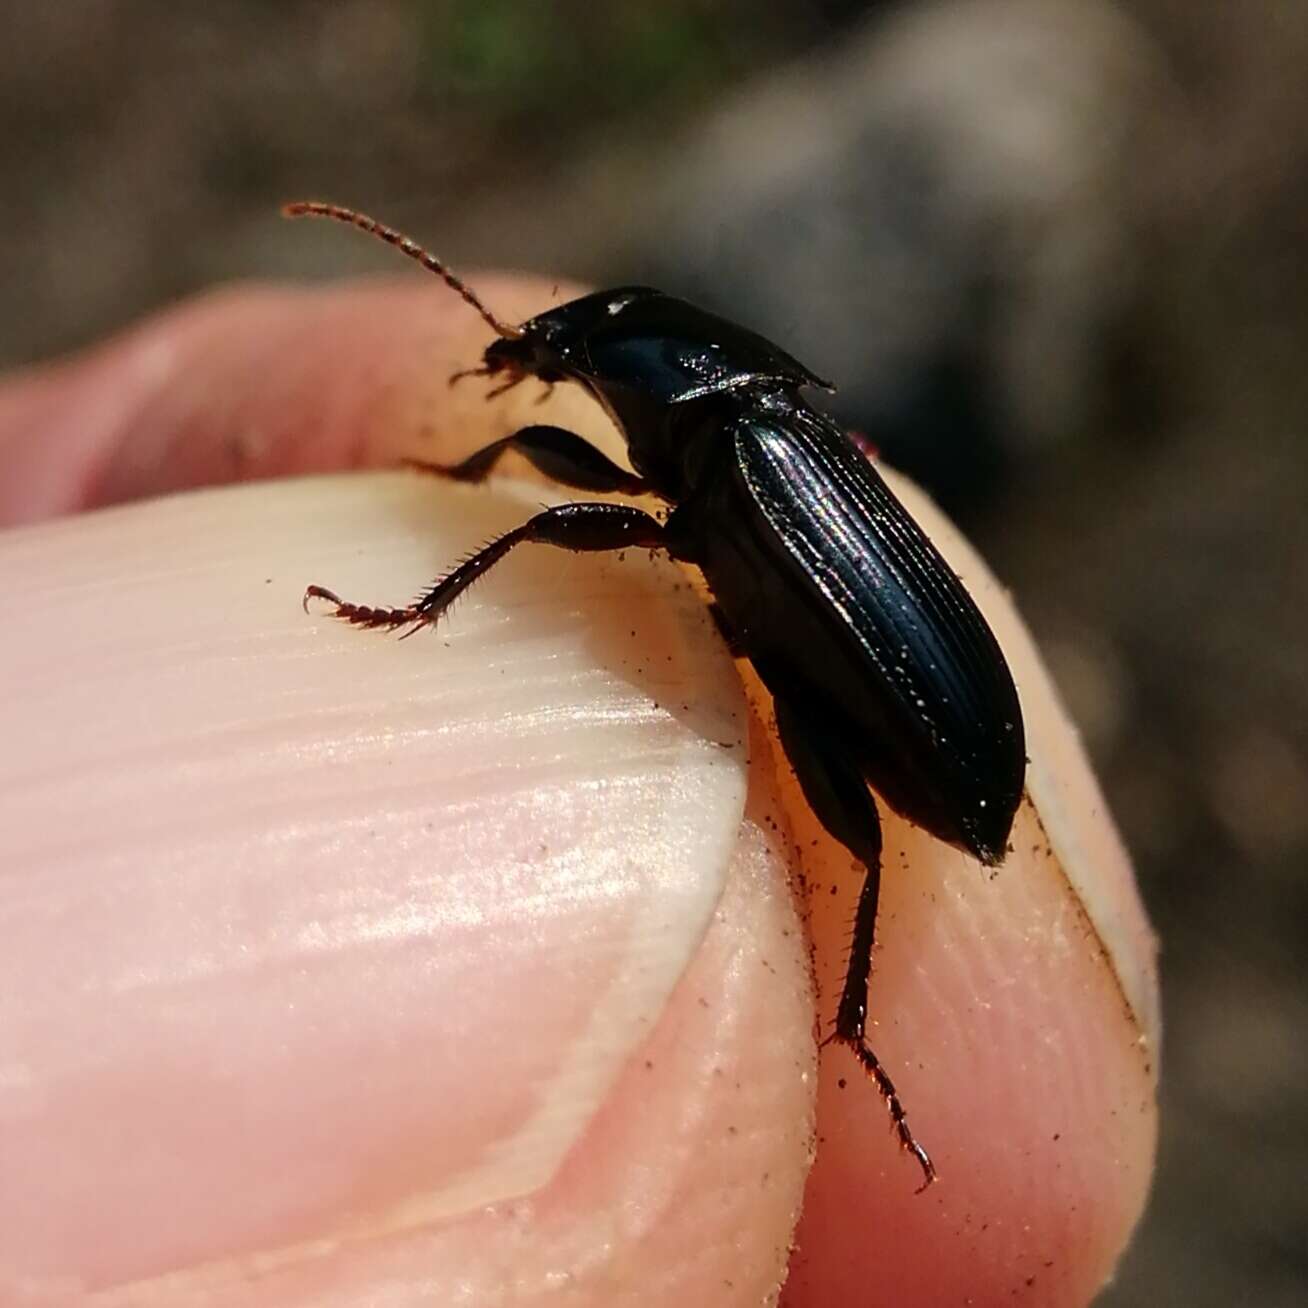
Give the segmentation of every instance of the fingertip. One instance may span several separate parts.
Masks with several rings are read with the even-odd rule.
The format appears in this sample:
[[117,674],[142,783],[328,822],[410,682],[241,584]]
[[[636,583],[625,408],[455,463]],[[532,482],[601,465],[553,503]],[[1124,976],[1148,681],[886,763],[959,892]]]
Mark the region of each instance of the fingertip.
[[[0,455],[8,472],[0,487],[0,524],[26,522],[183,489],[316,471],[395,465],[405,454],[422,456],[456,441],[502,436],[530,399],[518,395],[487,406],[483,385],[449,386],[453,373],[478,360],[486,344],[486,326],[470,308],[427,279],[390,276],[321,289],[251,286],[210,293],[149,319],[83,355],[27,370],[0,386]],[[489,275],[478,282],[505,315],[526,317],[552,300],[550,288],[543,282]]]
[[565,1282],[575,1304],[611,1304],[616,1287],[637,1302],[759,1302],[781,1279],[809,1157],[814,1079],[807,963],[785,878],[782,828],[756,787],[745,810],[746,717],[736,675],[674,567],[641,557],[568,560],[563,582],[586,597],[584,616],[558,601],[558,559],[542,550],[505,564],[431,641],[398,644],[294,613],[298,579],[320,566],[361,594],[408,585],[465,541],[518,518],[540,489],[462,488],[395,475],[281,482],[167,499],[9,533],[0,544],[0,576],[19,616],[4,647],[6,735],[30,746],[7,760],[0,796],[6,867],[0,914],[22,923],[0,964],[11,1019],[6,1055],[25,1075],[0,1079],[0,1280],[117,1303],[330,1305],[476,1295],[552,1302]]
[[[1083,754],[1021,621],[978,559],[919,492],[895,478],[896,491],[958,570],[997,632],[1020,688],[1031,756],[1027,791],[1014,824],[1008,858],[993,873],[891,815],[887,821],[877,948],[870,992],[869,1039],[898,1088],[915,1135],[932,1155],[940,1179],[919,1195],[917,1163],[895,1147],[884,1106],[845,1050],[824,1048],[819,1083],[819,1144],[784,1302],[793,1306],[872,1301],[912,1304],[1009,1302],[1015,1296],[1048,1305],[1083,1305],[1108,1281],[1147,1198],[1156,1143],[1157,997],[1154,944],[1125,855]],[[829,1018],[839,993],[859,868],[813,822],[779,758],[789,810],[802,848],[811,898],[822,1017]]]

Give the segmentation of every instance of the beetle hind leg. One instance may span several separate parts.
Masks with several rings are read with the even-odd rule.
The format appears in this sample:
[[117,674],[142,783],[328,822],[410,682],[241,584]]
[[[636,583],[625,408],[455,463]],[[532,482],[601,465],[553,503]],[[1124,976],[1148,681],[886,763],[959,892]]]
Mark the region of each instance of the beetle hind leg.
[[893,1127],[903,1148],[915,1158],[923,1172],[923,1190],[936,1180],[936,1171],[929,1155],[912,1133],[902,1102],[892,1081],[866,1039],[867,996],[880,876],[879,865],[869,868],[863,884],[856,913],[845,982],[833,1032],[821,1043],[839,1042],[849,1047],[867,1075],[872,1079],[887,1105]]
[[778,696],[774,700],[779,736],[806,798],[822,825],[864,865],[866,872],[856,911],[846,976],[832,1032],[821,1044],[840,1043],[848,1046],[887,1104],[893,1127],[902,1147],[916,1159],[923,1173],[923,1190],[937,1178],[933,1163],[914,1136],[896,1088],[866,1039],[868,992],[880,883],[882,840],[876,804],[861,773],[837,739],[823,724],[827,715],[818,708],[809,713]]

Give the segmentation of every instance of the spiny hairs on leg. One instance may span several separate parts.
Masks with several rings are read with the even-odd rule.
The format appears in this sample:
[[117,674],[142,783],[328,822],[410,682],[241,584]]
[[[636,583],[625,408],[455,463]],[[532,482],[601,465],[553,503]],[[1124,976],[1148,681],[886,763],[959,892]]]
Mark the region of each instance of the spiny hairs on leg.
[[475,551],[405,608],[376,608],[348,603],[325,587],[311,586],[305,591],[304,604],[317,597],[334,606],[335,615],[350,624],[367,628],[392,629],[409,626],[406,637],[436,622],[455,600],[517,545],[532,541],[581,552],[610,551],[646,546],[656,548],[664,546],[664,528],[654,519],[636,508],[604,502],[563,503],[544,510]]
[[916,1140],[908,1123],[907,1116],[895,1086],[875,1055],[864,1040],[845,1035],[836,1029],[822,1042],[822,1046],[837,1042],[846,1045],[852,1052],[887,1104],[892,1126],[903,1149],[914,1157],[920,1166],[924,1180],[917,1193],[924,1191],[937,1180],[936,1169],[926,1150]]
[[392,630],[408,627],[400,639],[406,639],[426,627],[434,625],[460,595],[503,555],[520,532],[512,532],[489,541],[465,557],[448,573],[404,607],[380,608],[343,601],[336,593],[324,587],[313,585],[307,587],[302,605],[307,613],[309,599],[322,599],[333,607],[333,616],[363,629]]
[[822,1046],[837,1042],[848,1046],[885,1101],[901,1146],[916,1159],[924,1177],[923,1190],[937,1178],[929,1156],[913,1135],[897,1090],[865,1039],[869,985],[879,892],[882,851],[879,814],[856,759],[851,757],[838,735],[829,733],[822,705],[807,701],[801,689],[793,701],[784,693],[785,681],[757,665],[757,669],[773,690],[775,715],[781,741],[812,811],[830,834],[852,853],[865,869],[851,933],[847,966],[833,1031],[822,1042]]

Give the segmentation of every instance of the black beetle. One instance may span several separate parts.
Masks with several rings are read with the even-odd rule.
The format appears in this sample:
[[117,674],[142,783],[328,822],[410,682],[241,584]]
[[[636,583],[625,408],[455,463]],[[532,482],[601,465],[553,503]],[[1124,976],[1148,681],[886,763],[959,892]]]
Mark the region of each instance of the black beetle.
[[880,880],[881,834],[871,786],[900,814],[992,867],[1002,860],[1025,778],[1024,732],[1016,689],[1001,650],[966,589],[847,434],[801,398],[803,387],[830,387],[784,351],[753,332],[650,288],[628,287],[581,296],[515,327],[500,321],[444,265],[405,236],[355,211],[320,202],[299,202],[284,211],[347,221],[394,245],[439,275],[477,310],[497,335],[474,374],[503,379],[493,394],[526,378],[579,382],[606,408],[624,434],[634,474],[618,466],[574,433],[553,426],[530,425],[452,465],[422,465],[459,480],[482,481],[502,454],[513,448],[553,479],[591,492],[651,493],[673,506],[664,524],[635,507],[605,502],[563,504],[543,511],[465,560],[406,608],[375,608],[349,603],[318,585],[305,593],[333,604],[336,615],[362,627],[415,630],[434,623],[453,600],[518,544],[536,541],[580,552],[657,547],[700,568],[715,598],[715,617],[736,654],[749,658],[773,698],[780,739],[816,817],[867,869],[856,912],[848,971],[830,1040],[847,1043],[886,1099],[901,1144],[917,1158],[929,1185],[935,1169],[909,1127],[895,1088],[865,1040],[868,985]]

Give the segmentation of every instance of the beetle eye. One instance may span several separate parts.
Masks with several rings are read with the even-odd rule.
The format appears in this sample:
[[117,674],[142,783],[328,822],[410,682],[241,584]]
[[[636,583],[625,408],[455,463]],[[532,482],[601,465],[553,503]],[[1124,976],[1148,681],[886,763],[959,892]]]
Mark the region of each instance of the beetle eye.
[[607,311],[610,316],[615,316],[630,304],[637,298],[633,295],[626,295],[613,298],[607,305]]

